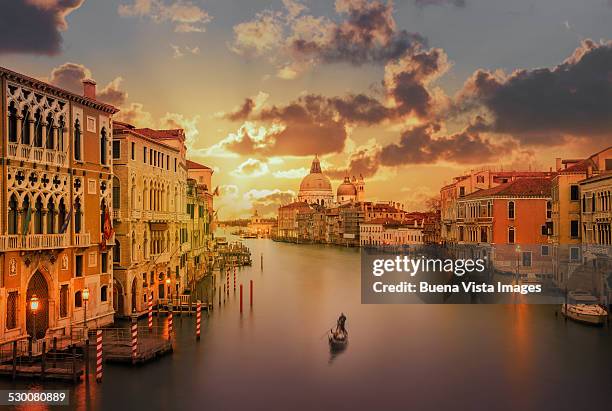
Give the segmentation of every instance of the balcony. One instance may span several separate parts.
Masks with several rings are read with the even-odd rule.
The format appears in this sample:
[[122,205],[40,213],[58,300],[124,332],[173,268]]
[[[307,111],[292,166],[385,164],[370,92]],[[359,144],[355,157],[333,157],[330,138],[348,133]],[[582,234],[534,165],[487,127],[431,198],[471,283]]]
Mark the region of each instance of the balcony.
[[15,143],[8,143],[8,157],[20,161],[26,161],[62,167],[66,166],[67,154],[64,152],[54,150]]
[[65,248],[69,246],[69,236],[66,234],[32,234],[30,235],[12,235],[0,236],[0,251],[29,250]]
[[131,218],[134,219],[141,219],[142,217],[142,211],[140,210],[132,210],[131,213]]
[[91,244],[90,233],[76,233],[75,236],[74,242],[74,246],[79,247],[89,247]]
[[112,210],[113,220],[121,220],[122,216],[121,210]]

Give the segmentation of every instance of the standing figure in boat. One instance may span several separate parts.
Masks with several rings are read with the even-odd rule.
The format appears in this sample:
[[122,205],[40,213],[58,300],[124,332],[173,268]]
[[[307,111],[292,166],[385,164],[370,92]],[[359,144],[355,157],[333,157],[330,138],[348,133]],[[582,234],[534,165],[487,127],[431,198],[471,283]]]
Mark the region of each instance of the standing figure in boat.
[[342,333],[346,334],[347,332],[345,327],[345,323],[347,318],[344,314],[345,313],[341,313],[341,314],[337,321],[336,334],[341,333]]
[[330,331],[329,339],[330,347],[333,351],[338,351],[344,349],[348,343],[348,333],[345,326],[346,321],[347,317],[342,313],[338,319],[336,328],[331,330]]

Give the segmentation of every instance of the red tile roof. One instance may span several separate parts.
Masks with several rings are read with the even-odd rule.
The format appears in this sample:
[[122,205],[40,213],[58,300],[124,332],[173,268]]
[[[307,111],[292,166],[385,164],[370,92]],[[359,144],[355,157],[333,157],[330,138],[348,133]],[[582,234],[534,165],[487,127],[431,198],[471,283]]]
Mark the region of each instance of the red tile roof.
[[190,160],[186,160],[186,164],[188,169],[196,169],[211,170],[211,168],[207,166],[201,164]]
[[463,197],[462,200],[489,197],[537,197],[550,196],[552,183],[550,178],[533,177],[535,178],[524,177],[489,189],[480,190]]
[[165,129],[156,130],[149,128],[139,128],[134,130],[135,131],[146,136],[150,138],[159,139],[163,140],[166,139],[184,138],[184,131],[181,129]]

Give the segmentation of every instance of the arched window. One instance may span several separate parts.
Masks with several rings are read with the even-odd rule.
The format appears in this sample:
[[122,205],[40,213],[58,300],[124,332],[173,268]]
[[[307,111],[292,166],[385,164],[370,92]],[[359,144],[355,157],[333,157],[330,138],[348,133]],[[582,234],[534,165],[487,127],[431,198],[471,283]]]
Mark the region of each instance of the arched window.
[[54,149],[55,147],[55,140],[54,129],[55,125],[52,113],[49,113],[46,119],[47,126],[46,130],[45,143],[45,148],[48,149]]
[[41,110],[38,110],[35,115],[34,139],[34,146],[37,147],[43,147],[43,140],[42,119],[42,115],[40,111]]
[[121,253],[121,246],[119,241],[117,240],[115,240],[115,244],[113,248],[113,262],[116,263],[120,263]]
[[100,163],[104,165],[107,164],[107,134],[106,129],[104,126],[101,131],[100,142]]
[[514,244],[516,239],[515,238],[515,228],[513,227],[509,227],[508,230],[508,243],[510,244]]
[[29,107],[25,106],[22,112],[23,121],[22,119],[22,130],[21,143],[27,145],[31,144],[31,127],[30,129],[31,119]]
[[132,232],[131,239],[131,261],[135,261],[137,258],[136,237],[135,239],[136,236],[134,232]]
[[47,216],[46,220],[47,224],[46,231],[47,229],[47,234],[52,234],[56,233],[55,218],[55,212],[56,214],[55,206],[53,198],[50,198],[47,207],[48,213],[47,211]]
[[74,303],[75,308],[80,308],[83,306],[82,297],[82,292],[80,291],[75,292]]
[[120,183],[119,179],[115,176],[112,183],[113,185],[113,209],[120,209],[121,197]]
[[43,205],[41,197],[39,196],[36,201],[35,204],[34,230],[35,234],[42,234],[44,233],[43,220]]
[[75,201],[74,208],[74,212],[75,226],[74,224],[75,233],[81,233],[82,227],[82,212],[80,200],[78,197]]
[[14,102],[11,102],[8,112],[8,138],[9,142],[17,142],[17,110]]
[[63,233],[65,230],[65,228],[62,232],[62,230],[66,221],[66,208],[65,203],[63,197],[60,201],[58,209],[58,228],[61,232],[59,233]]
[[515,217],[515,205],[514,201],[509,201],[508,204],[508,218],[510,219],[514,219]]
[[65,143],[64,140],[65,125],[65,121],[63,116],[61,116],[59,120],[57,132],[57,146],[56,144],[57,150],[58,150],[63,152]]
[[82,143],[81,138],[81,128],[80,123],[78,119],[75,120],[74,129],[74,143],[73,141],[74,159],[80,162],[81,158],[81,147]]
[[9,201],[8,222],[8,234],[18,234],[18,204],[17,199],[15,194],[12,194]]

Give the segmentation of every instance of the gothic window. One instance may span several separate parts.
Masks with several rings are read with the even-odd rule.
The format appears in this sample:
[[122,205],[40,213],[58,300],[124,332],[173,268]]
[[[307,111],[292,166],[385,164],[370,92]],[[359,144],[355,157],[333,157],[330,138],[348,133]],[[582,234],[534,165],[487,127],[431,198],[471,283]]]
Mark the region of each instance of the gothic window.
[[13,329],[17,327],[17,313],[18,291],[13,291],[8,293],[7,303],[6,320],[6,329]]
[[30,124],[31,120],[30,115],[30,111],[28,107],[25,107],[22,112],[22,118],[23,116],[22,125],[22,130],[21,143],[25,145],[27,145],[31,144],[31,133]]
[[15,194],[12,194],[9,201],[8,222],[8,234],[18,234],[18,204],[17,199]]
[[9,107],[8,120],[8,136],[9,142],[17,142],[17,110],[13,101]]
[[78,161],[82,160],[81,159],[81,145],[82,141],[81,128],[78,118],[75,122],[74,127],[74,159]]
[[100,140],[100,163],[103,165],[107,164],[107,134],[106,129],[104,126],[101,131]]
[[74,214],[75,222],[74,220],[75,226],[74,224],[75,233],[81,233],[82,227],[82,213],[80,200],[78,197],[75,201],[74,208]]
[[113,208],[116,209],[120,209],[120,204],[121,200],[120,196],[121,196],[120,184],[119,180],[116,176],[114,177],[113,178]]
[[50,234],[56,233],[55,220],[55,211],[56,213],[54,201],[52,197],[49,201],[47,208],[48,209],[47,216],[47,233]]
[[58,232],[64,226],[66,217],[66,209],[64,199],[61,199],[59,204],[58,213]]
[[43,219],[43,205],[41,197],[39,196],[36,201],[35,204],[34,228],[34,233],[37,234],[43,234],[44,232]]
[[43,144],[42,115],[39,109],[35,114],[34,141],[34,146],[37,147],[43,147]]
[[64,150],[64,139],[65,121],[63,116],[61,116],[59,122],[58,126],[57,141],[57,146],[56,146],[58,150],[63,152]]
[[116,263],[120,263],[121,250],[121,246],[119,241],[117,240],[115,241],[115,245],[113,248],[113,262]]
[[48,149],[53,149],[55,148],[54,133],[54,126],[55,126],[52,114],[50,112],[46,118],[47,127],[46,129],[45,144],[45,148]]
[[508,204],[508,218],[510,219],[514,219],[515,217],[515,205],[514,201],[509,201]]

